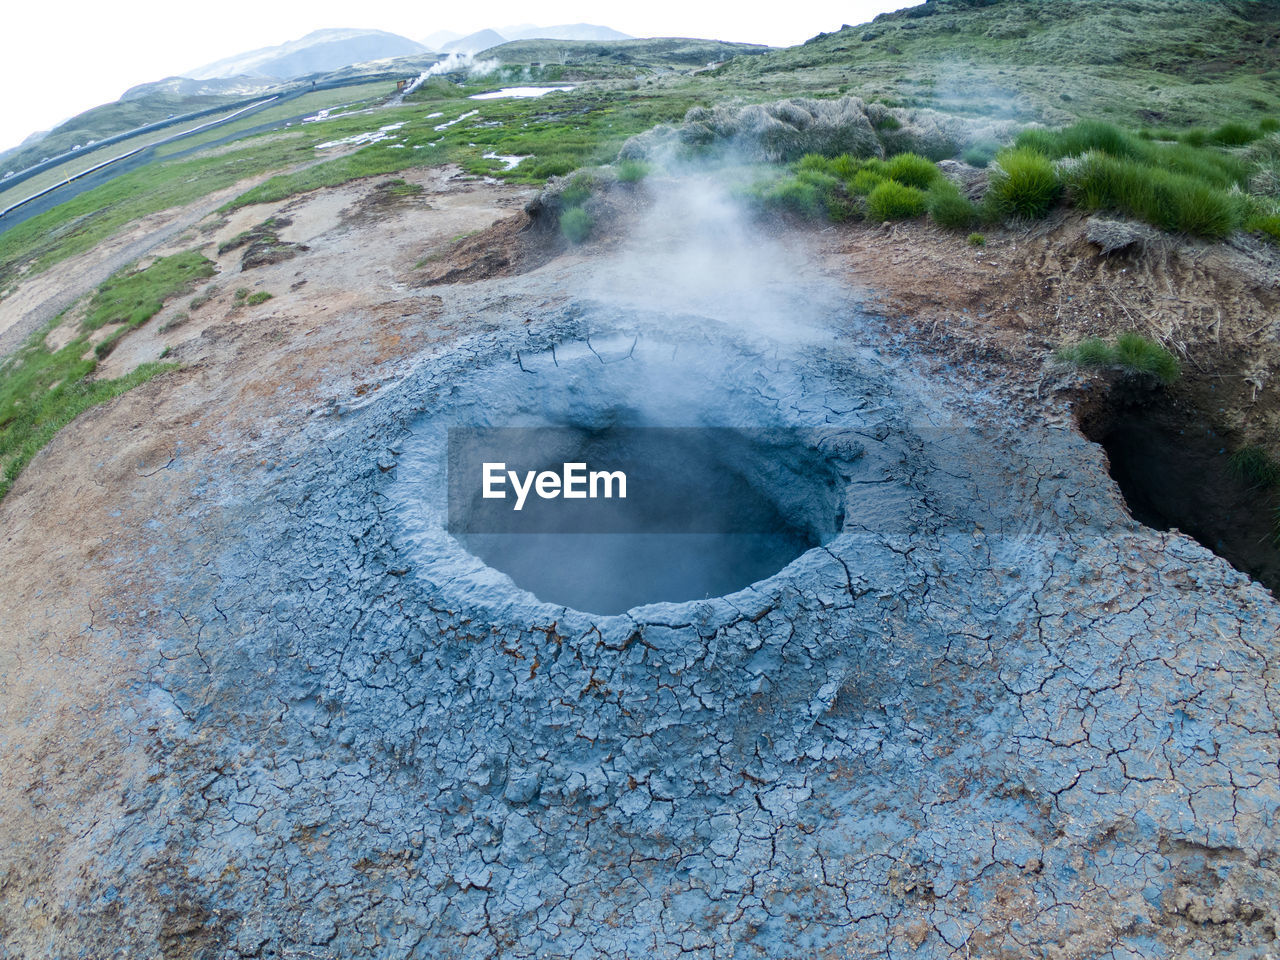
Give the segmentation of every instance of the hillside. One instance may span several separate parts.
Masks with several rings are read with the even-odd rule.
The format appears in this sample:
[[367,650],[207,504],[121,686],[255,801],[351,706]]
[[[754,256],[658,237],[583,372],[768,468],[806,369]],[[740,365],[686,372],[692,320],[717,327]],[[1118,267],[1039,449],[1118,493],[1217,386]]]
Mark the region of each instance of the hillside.
[[82,146],[137,127],[163,120],[172,115],[192,112],[239,100],[244,95],[233,92],[217,94],[193,94],[181,92],[185,84],[179,83],[176,93],[168,82],[160,81],[155,88],[145,91],[136,89],[118,101],[101,105],[79,114],[56,127],[38,141],[5,154],[0,163],[0,175],[9,170],[17,171],[69,150],[78,143]]
[[753,56],[765,53],[771,48],[761,45],[688,38],[645,38],[604,42],[543,39],[520,40],[501,44],[484,51],[484,57],[506,64],[524,64],[534,62],[567,66],[628,66],[682,68],[698,68],[737,56]]
[[978,115],[1036,117],[1050,122],[1078,116],[1099,116],[1129,123],[1208,123],[1239,114],[1261,116],[1280,104],[1280,4],[1269,0],[1122,0],[1030,0],[1021,3],[984,0],[930,0],[922,5],[878,17],[871,23],[817,36],[801,46],[727,64],[721,72],[727,81],[749,86],[783,76],[798,89],[816,92],[850,91],[898,105],[923,106]]

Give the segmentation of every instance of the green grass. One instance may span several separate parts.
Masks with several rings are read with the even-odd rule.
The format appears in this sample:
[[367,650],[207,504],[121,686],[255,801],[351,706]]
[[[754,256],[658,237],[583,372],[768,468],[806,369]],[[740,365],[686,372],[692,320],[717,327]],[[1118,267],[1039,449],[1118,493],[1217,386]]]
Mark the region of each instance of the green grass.
[[266,291],[258,291],[248,296],[244,302],[249,306],[255,306],[265,302],[273,298],[273,294]]
[[934,163],[923,157],[910,153],[898,155],[887,161],[876,158],[859,159],[846,154],[830,157],[819,154],[807,154],[786,168],[788,175],[773,168],[744,193],[747,200],[763,210],[784,211],[811,219],[826,219],[837,222],[862,216],[872,220],[903,219],[921,215],[926,210],[924,186],[946,183]]
[[1264,131],[1238,122],[1228,122],[1215,129],[1208,137],[1210,142],[1224,146],[1234,147],[1249,144],[1263,135]]
[[1181,371],[1179,359],[1161,345],[1130,331],[1120,334],[1113,343],[1097,338],[1090,338],[1059,350],[1056,354],[1058,361],[1085,368],[1117,368],[1128,375],[1150,376],[1167,385],[1177,381]]
[[876,169],[868,167],[858,171],[846,181],[849,192],[864,197],[878,186],[886,181],[886,177]]
[[985,235],[979,232],[975,232],[968,235],[968,242],[970,246],[977,247],[985,246],[986,243],[986,239]]
[[1243,447],[1231,454],[1229,464],[1233,472],[1238,477],[1246,482],[1261,488],[1268,488],[1280,485],[1280,464],[1268,452],[1265,448],[1256,445]]
[[987,140],[972,145],[964,149],[960,158],[966,163],[974,167],[983,168],[987,167],[991,161],[1000,150],[1000,145],[994,141]]
[[563,206],[568,207],[580,206],[589,199],[597,184],[593,177],[585,173],[579,173],[572,178],[560,195],[560,200]]
[[1062,184],[1051,160],[1037,149],[1026,145],[1000,152],[995,159],[989,183],[987,198],[994,208],[1005,215],[1022,218],[1037,218],[1045,215],[1061,195]]
[[1249,219],[1246,225],[1248,230],[1260,233],[1273,243],[1280,244],[1280,214],[1271,214],[1269,215],[1257,215]]
[[[540,100],[461,101],[453,96],[424,99],[409,107],[383,111],[376,118],[354,117],[326,123],[327,137],[334,139],[404,120],[395,140],[370,144],[350,154],[321,161],[304,169],[280,174],[226,203],[225,212],[251,203],[272,202],[311,190],[414,167],[456,162],[471,174],[494,176],[518,183],[543,184],[549,177],[566,175],[580,168],[614,162],[623,140],[656,124],[678,120],[693,103],[687,92],[666,90],[657,93],[587,88],[557,95],[545,103]],[[499,161],[483,158],[485,152],[526,157],[514,170],[502,170]],[[434,127],[475,110],[477,114],[438,131]],[[426,119],[433,112],[443,113],[442,117]]]
[[1186,143],[1154,142],[1123,130],[1112,124],[1095,120],[1086,120],[1061,129],[1029,128],[1020,133],[1015,142],[1015,146],[1033,149],[1051,159],[1082,156],[1092,152],[1098,152],[1117,159],[1125,159],[1164,170],[1193,176],[1215,186],[1226,188],[1233,185],[1246,186],[1252,171],[1249,164],[1238,157],[1215,147],[1197,146]]
[[387,194],[399,197],[417,196],[423,193],[425,189],[422,185],[409,182],[401,178],[396,178],[387,182],[383,188]]
[[928,200],[922,190],[889,179],[873,189],[867,197],[867,216],[869,220],[882,221],[909,219],[919,216],[925,212]]
[[1245,209],[1238,198],[1193,176],[1153,167],[1139,160],[1120,159],[1100,152],[1092,152],[1081,158],[1067,174],[1067,184],[1074,205],[1089,211],[1103,210],[1116,211],[1145,221],[1164,230],[1220,239],[1241,225]]
[[571,243],[578,244],[584,242],[590,234],[594,224],[591,214],[582,207],[574,207],[564,211],[560,218],[560,227],[563,234]]
[[15,357],[19,364],[0,369],[0,464],[4,465],[0,479],[0,500],[6,495],[19,475],[37,453],[65,426],[86,410],[120,395],[160,374],[176,368],[176,363],[144,363],[127,375],[116,379],[88,381],[84,379],[96,365],[96,360],[85,361],[80,358],[86,343],[81,338],[56,353],[50,353],[41,346],[47,328],[40,331]]
[[83,325],[84,329],[92,331],[109,324],[123,323],[131,330],[144,323],[157,313],[167,299],[187,289],[198,280],[212,276],[216,273],[214,264],[197,251],[193,250],[158,259],[145,269],[114,274],[96,290],[89,303]]
[[629,183],[637,182],[647,177],[652,171],[651,165],[643,161],[632,159],[624,159],[617,164],[617,178],[620,182]]
[[[110,380],[87,380],[121,337],[158,313],[166,301],[188,289],[197,280],[212,274],[212,264],[194,250],[162,258],[142,270],[124,270],[103,282],[90,299],[85,317],[72,341],[57,351],[48,349],[46,335],[63,320],[61,316],[30,337],[17,352],[0,364],[0,497],[4,497],[21,471],[61,428],[88,408],[112,398],[177,365],[156,363],[144,364],[126,376]],[[124,324],[90,351],[90,333],[110,324]]]
[[886,177],[903,185],[923,190],[927,189],[942,176],[933,161],[913,153],[903,153],[892,157],[885,162],[884,169]]
[[954,184],[940,176],[929,188],[926,195],[926,209],[931,219],[940,226],[950,229],[963,230],[971,226],[977,219],[977,210],[974,204],[966,198]]
[[[1072,204],[1088,211],[1109,210],[1137,218],[1165,230],[1219,239],[1241,226],[1248,208],[1236,188],[1246,188],[1256,167],[1247,160],[1211,144],[1246,144],[1261,137],[1261,130],[1236,123],[1224,124],[1208,135],[1185,130],[1177,143],[1145,139],[1102,121],[1084,121],[1059,130],[1034,128],[1023,131],[1016,140],[1017,147],[1053,159],[1066,158],[1064,174]],[[1170,136],[1174,133],[1162,131],[1160,136]]]
[[6,288],[25,266],[24,277],[33,275],[69,257],[84,252],[129,225],[156,211],[188,204],[239,181],[299,159],[311,160],[312,149],[292,134],[290,138],[266,143],[254,139],[227,153],[154,163],[120,176],[24,222],[0,234],[0,289]]

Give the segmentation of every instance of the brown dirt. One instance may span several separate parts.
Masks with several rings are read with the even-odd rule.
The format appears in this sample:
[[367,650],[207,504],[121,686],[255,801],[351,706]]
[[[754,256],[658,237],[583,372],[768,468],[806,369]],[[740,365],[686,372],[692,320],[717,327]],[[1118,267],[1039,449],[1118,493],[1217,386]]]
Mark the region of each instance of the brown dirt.
[[1242,443],[1276,444],[1280,434],[1280,258],[1263,248],[1213,245],[1165,237],[1144,248],[1105,254],[1085,239],[1086,217],[1062,212],[1033,228],[989,231],[984,246],[969,246],[964,236],[916,222],[882,227],[858,225],[828,229],[821,236],[829,262],[867,290],[870,300],[916,342],[945,358],[987,361],[1042,390],[1067,383],[1079,399],[1109,391],[1107,380],[1057,368],[1051,357],[1057,348],[1091,336],[1111,337],[1130,329],[1163,344],[1182,359],[1183,377],[1170,391],[1174,402],[1210,415],[1219,431]]

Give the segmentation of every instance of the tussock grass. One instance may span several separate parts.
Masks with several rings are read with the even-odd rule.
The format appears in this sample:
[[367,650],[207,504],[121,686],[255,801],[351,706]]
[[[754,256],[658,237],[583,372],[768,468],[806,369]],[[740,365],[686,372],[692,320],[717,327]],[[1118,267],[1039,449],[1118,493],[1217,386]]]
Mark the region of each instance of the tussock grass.
[[[789,166],[791,173],[766,177],[744,192],[746,199],[763,209],[782,211],[808,218],[841,221],[862,216],[878,221],[916,217],[926,212],[925,188],[946,182],[932,161],[916,154],[901,154],[886,160],[875,157],[860,159],[849,154],[830,157],[820,154],[807,154]],[[952,201],[952,216],[959,216]],[[967,204],[957,193],[954,199]]]
[[1210,133],[1208,138],[1210,142],[1224,146],[1241,146],[1249,144],[1263,135],[1263,131],[1238,122],[1228,122],[1220,126]]
[[1280,213],[1270,215],[1260,215],[1252,217],[1246,225],[1248,230],[1257,232],[1274,243],[1280,244]]
[[993,208],[1006,216],[1037,218],[1045,215],[1062,194],[1062,184],[1051,160],[1037,149],[1027,146],[1021,146],[998,153],[993,165],[987,197]]
[[986,168],[1001,148],[997,141],[985,140],[967,147],[961,154],[961,159],[966,163],[975,167]]
[[563,234],[571,243],[578,244],[586,240],[595,224],[591,215],[585,208],[575,207],[562,212],[560,219],[560,227]]
[[1083,121],[1058,130],[1035,127],[1022,131],[1015,140],[1015,146],[1033,149],[1051,159],[1083,156],[1091,152],[1099,152],[1113,158],[1131,160],[1148,166],[1193,176],[1218,187],[1246,186],[1250,175],[1249,163],[1217,149],[1185,143],[1155,142],[1129,133],[1111,124],[1098,121]]
[[1280,464],[1262,446],[1244,446],[1230,455],[1229,464],[1233,472],[1241,479],[1260,488],[1268,488],[1280,485]]
[[647,177],[652,171],[652,165],[640,160],[629,159],[620,161],[617,166],[617,178],[620,182],[629,183],[639,182]]
[[908,219],[919,216],[925,212],[927,205],[926,194],[918,188],[905,185],[894,180],[887,180],[871,191],[867,198],[867,216],[869,220],[886,221]]
[[954,184],[944,178],[938,177],[929,188],[926,195],[926,208],[930,218],[939,225],[950,229],[961,230],[969,228],[977,219],[977,210],[974,204],[966,198]]
[[923,190],[929,188],[941,176],[935,163],[928,159],[913,153],[903,153],[892,157],[885,162],[884,169],[887,177],[901,184]]
[[1128,375],[1150,376],[1167,385],[1176,381],[1180,375],[1181,367],[1177,357],[1157,343],[1131,331],[1120,334],[1113,343],[1096,337],[1059,349],[1055,357],[1061,362],[1085,368],[1107,368],[1118,369]]
[[1145,221],[1164,230],[1215,238],[1222,238],[1242,224],[1244,208],[1240,198],[1193,176],[1152,167],[1140,161],[1116,158],[1095,150],[1067,167],[1065,173],[1069,191],[1075,205],[1087,210],[1114,210]]
[[847,187],[851,193],[861,196],[865,196],[887,179],[885,175],[877,170],[869,167],[859,171],[846,181]]

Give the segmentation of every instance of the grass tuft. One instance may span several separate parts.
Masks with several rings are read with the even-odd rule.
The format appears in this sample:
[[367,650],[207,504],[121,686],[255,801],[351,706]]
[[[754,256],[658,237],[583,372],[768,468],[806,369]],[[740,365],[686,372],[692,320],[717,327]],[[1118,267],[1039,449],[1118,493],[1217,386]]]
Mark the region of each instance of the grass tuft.
[[1000,150],[1000,145],[994,141],[985,140],[965,148],[961,155],[961,159],[966,163],[975,167],[986,168]]
[[1059,350],[1056,354],[1058,361],[1085,368],[1116,368],[1128,375],[1150,376],[1167,385],[1177,381],[1181,371],[1179,359],[1161,345],[1129,330],[1119,335],[1114,343],[1098,338],[1090,338]]
[[581,207],[573,207],[561,213],[560,222],[560,227],[563,234],[571,243],[580,244],[588,238],[594,225],[593,218],[587,210]]
[[950,180],[940,177],[929,188],[926,197],[926,209],[931,219],[940,226],[951,229],[962,230],[971,226],[977,218],[977,211],[975,205],[961,194],[960,190]]
[[1007,216],[1038,218],[1047,214],[1062,192],[1062,185],[1052,162],[1045,154],[1034,148],[1023,146],[1000,152],[995,159],[989,183],[988,197],[994,208]]
[[634,159],[624,159],[617,164],[617,178],[620,182],[627,183],[639,182],[647,177],[652,171],[651,165],[643,161]]
[[1280,485],[1280,464],[1261,446],[1246,446],[1232,453],[1229,459],[1229,464],[1232,470],[1241,480],[1262,488],[1268,488]]
[[131,329],[147,321],[159,311],[165,300],[189,287],[197,280],[212,276],[217,272],[214,264],[197,251],[193,250],[158,259],[145,269],[115,274],[101,285],[91,298],[83,325],[86,330],[96,330],[109,324],[124,323]]
[[1246,224],[1246,229],[1260,233],[1267,239],[1276,244],[1280,244],[1280,214],[1253,216]]
[[927,203],[926,194],[921,190],[892,180],[888,180],[875,187],[867,197],[867,215],[869,220],[886,221],[908,219],[919,216],[925,212]]
[[940,176],[938,169],[934,163],[928,159],[913,153],[901,153],[885,161],[884,167],[887,177],[907,186],[923,190],[929,188]]
[[1223,237],[1241,225],[1244,207],[1236,197],[1193,176],[1156,168],[1140,161],[1120,159],[1096,151],[1086,155],[1067,170],[1068,188],[1076,205],[1087,210],[1115,210],[1145,221],[1162,229],[1215,238]]
[[[0,499],[5,495],[26,465],[59,431],[86,409],[112,398],[177,365],[161,363],[144,364],[126,376],[111,380],[90,380],[99,360],[109,354],[126,333],[150,319],[163,307],[164,302],[186,289],[196,279],[213,274],[212,264],[194,250],[159,259],[142,270],[123,271],[109,278],[95,291],[77,335],[58,351],[50,350],[45,341],[49,332],[64,320],[61,316],[31,336],[15,354],[0,364]],[[90,332],[117,323],[120,327],[91,349]]]

